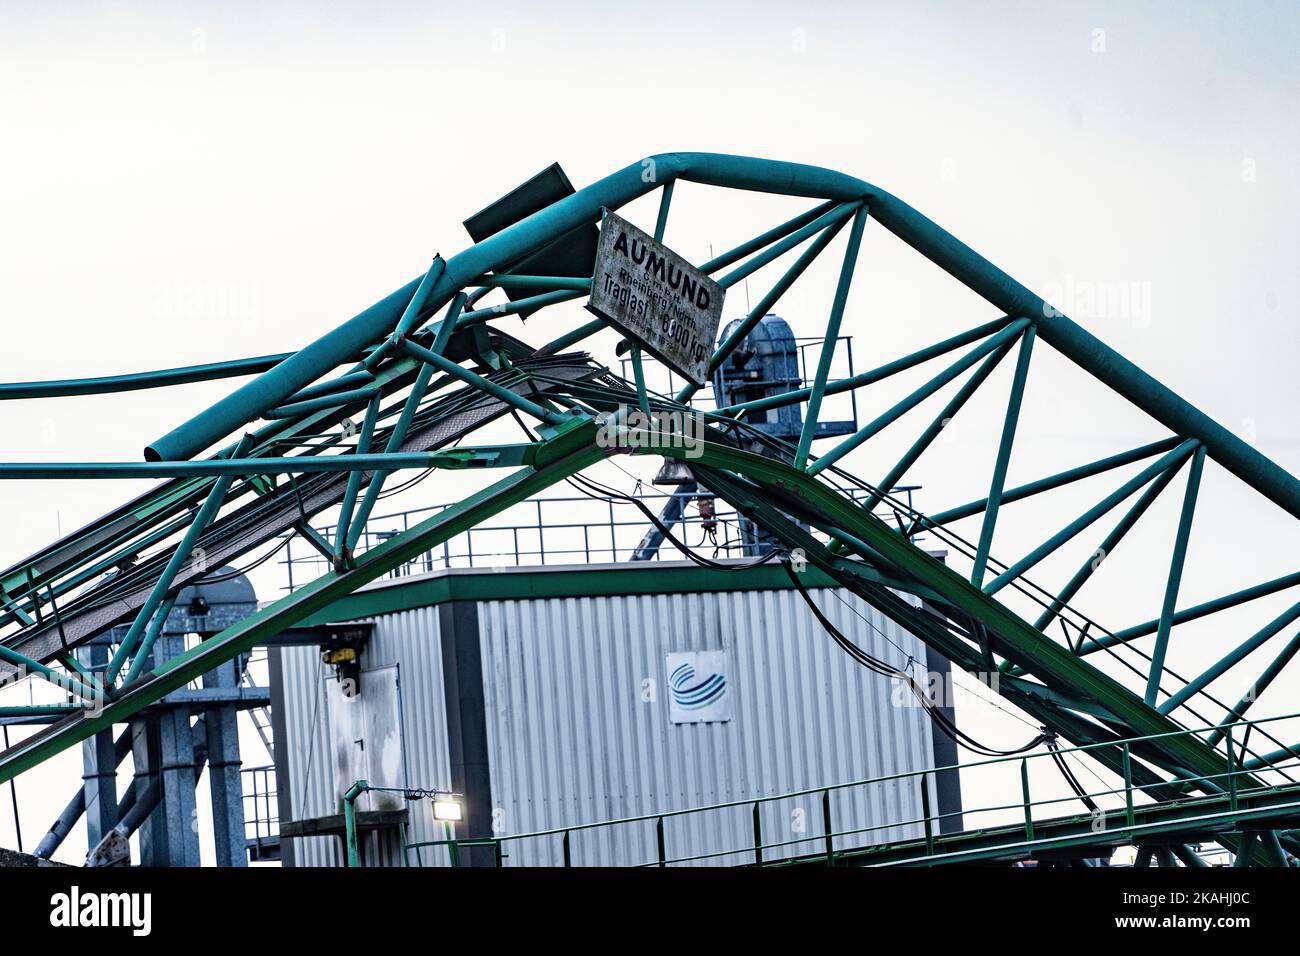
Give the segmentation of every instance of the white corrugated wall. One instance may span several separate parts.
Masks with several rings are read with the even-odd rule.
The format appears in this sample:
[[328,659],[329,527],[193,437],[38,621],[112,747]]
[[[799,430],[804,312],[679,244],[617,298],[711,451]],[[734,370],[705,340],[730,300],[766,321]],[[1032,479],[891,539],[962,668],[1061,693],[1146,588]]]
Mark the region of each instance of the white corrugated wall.
[[[366,671],[398,666],[405,775],[402,787],[450,789],[446,721],[438,608],[434,605],[376,617],[375,630],[362,656],[361,700],[364,707]],[[281,648],[290,793],[293,819],[317,817],[342,811],[336,793],[353,781],[335,782],[330,750],[326,684],[333,682],[332,669],[321,664],[320,651],[313,647]],[[295,839],[295,863],[304,866],[342,865],[343,857],[339,841],[331,836]],[[427,800],[410,803],[408,843],[444,839],[440,824],[436,829]],[[395,834],[377,843],[368,834],[361,844],[366,865],[396,865],[400,862]],[[445,848],[427,848],[409,853],[410,864],[439,865],[447,860]]]
[[[892,683],[857,666],[824,632],[796,591],[770,591],[479,602],[493,796],[500,836],[759,797],[932,766],[931,725],[920,707],[894,705]],[[728,652],[733,719],[710,724],[671,724],[664,661],[669,651],[722,650]],[[847,591],[823,589],[811,593],[835,626],[877,657],[902,667],[913,657],[924,669],[924,645]],[[752,847],[752,808],[745,806],[665,820],[666,853],[670,859]],[[832,792],[832,828],[836,833],[921,816],[918,780]],[[645,822],[573,834],[571,847],[574,864],[628,865],[656,860],[654,823]],[[793,849],[812,854],[824,849],[820,795],[811,795],[762,805],[763,842],[800,841]],[[512,863],[560,863],[560,838],[506,844]],[[836,848],[923,835],[919,824],[840,839]],[[748,853],[712,859],[727,863],[752,861]]]
[[[856,665],[824,632],[795,590],[478,601],[494,822],[500,836],[766,796],[933,766],[930,723],[920,707],[894,705],[900,696],[891,682]],[[438,608],[428,607],[381,616],[363,656],[363,671],[398,664],[407,783],[412,787],[450,786]],[[314,647],[282,648],[289,785],[294,820],[338,812],[323,685],[333,678]],[[673,725],[669,719],[665,654],[718,649],[728,653],[733,712],[729,722]],[[919,677],[926,660],[924,644],[842,588],[810,592],[836,627],[875,656],[902,668],[913,658]],[[668,858],[739,851],[707,862],[751,862],[752,808],[744,806],[666,820],[665,834]],[[838,833],[920,817],[919,780],[913,779],[831,792],[832,829]],[[570,847],[576,865],[647,863],[657,858],[653,822],[574,833]],[[824,851],[820,793],[762,805],[764,842],[799,841],[791,849],[805,854]],[[560,841],[558,837],[506,844],[507,865],[561,863]],[[297,865],[339,865],[343,857],[334,837],[295,840]],[[838,838],[836,848],[920,836],[923,828],[916,823]],[[413,804],[408,841],[442,839],[425,804]],[[362,848],[368,865],[399,865],[395,844],[366,839]],[[410,855],[410,864],[444,865],[447,851],[437,848]]]

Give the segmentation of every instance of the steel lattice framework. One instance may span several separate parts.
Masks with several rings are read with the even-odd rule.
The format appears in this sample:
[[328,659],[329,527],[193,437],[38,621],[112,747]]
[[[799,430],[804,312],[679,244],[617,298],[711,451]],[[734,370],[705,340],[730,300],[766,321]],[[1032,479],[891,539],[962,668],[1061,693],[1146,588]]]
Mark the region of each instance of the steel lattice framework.
[[[1249,743],[1233,731],[1300,649],[1300,634],[1274,641],[1300,619],[1300,601],[1252,635],[1221,632],[1222,659],[1193,676],[1172,667],[1177,626],[1300,585],[1300,571],[1187,607],[1179,603],[1180,582],[1204,470],[1211,461],[1295,519],[1300,517],[1297,479],[901,200],[861,179],[809,166],[716,154],[668,153],[641,160],[514,222],[445,260],[298,352],[111,378],[0,386],[0,398],[97,393],[251,374],[257,377],[148,446],[143,463],[0,463],[0,478],[164,478],[154,489],[3,572],[0,660],[10,670],[50,680],[68,692],[71,702],[41,711],[67,715],[0,755],[0,781],[34,766],[486,518],[627,449],[685,460],[697,480],[781,542],[969,671],[998,671],[998,693],[1076,746],[1147,737],[1139,748],[1095,747],[1089,755],[1117,774],[1131,758],[1133,781],[1155,802],[1220,793],[1225,770],[1250,771],[1258,787],[1283,778],[1300,749],[1260,731]],[[638,352],[633,382],[615,376],[574,347],[606,326],[596,318],[537,348],[503,332],[495,322],[587,296],[591,278],[525,272],[538,253],[645,194],[661,194],[654,236],[662,238],[678,182],[812,199],[812,208],[699,266],[727,289],[780,259],[780,275],[711,357],[714,371],[841,233],[845,248],[812,384],[744,404],[704,411],[708,437],[698,458],[663,433],[637,434],[626,411],[696,412],[694,385],[668,396],[647,390]],[[1001,317],[846,379],[831,379],[832,360],[868,222],[877,223],[995,308]],[[1041,341],[1168,430],[1161,440],[1013,487],[1007,479],[1029,369]],[[176,593],[207,567],[231,562],[295,529],[328,556],[334,570],[151,671],[151,649]],[[1111,631],[1071,607],[1099,563],[1087,560],[1069,580],[1045,591],[1027,575],[1047,557],[1116,510],[1120,515],[1098,551],[1107,556],[1175,480],[1183,491],[1179,522],[1165,562],[1149,569],[1162,609],[1154,620]],[[1005,359],[1014,367],[986,497],[926,513],[911,510],[888,494]],[[507,469],[501,480],[372,549],[356,555],[354,546],[387,480],[400,470]],[[1015,519],[1010,504],[1130,466],[1142,467],[1023,556],[998,561],[993,548],[998,523]],[[814,455],[813,442],[824,397],[858,391],[937,360],[933,377],[852,435]],[[841,469],[842,458],[950,384],[957,389],[897,462],[873,485]],[[771,409],[803,405],[803,432],[778,455],[754,453],[752,420]],[[69,651],[121,623],[128,626],[100,686]],[[1218,701],[1213,685],[1265,644],[1275,652],[1240,701]],[[476,430],[511,412],[536,421],[537,440],[515,444],[474,444]],[[1267,860],[1274,846],[1300,852],[1288,818],[1253,825],[1270,835],[1251,844]],[[1134,679],[1118,679],[1095,664],[1098,655],[1137,650],[1126,658]],[[939,536],[956,554],[942,563],[912,541],[920,530]],[[334,544],[312,530],[308,519],[340,506]],[[967,517],[979,519],[978,537],[968,544],[949,528]],[[1009,596],[1037,594],[1039,610],[1027,615]],[[496,288],[512,295],[506,305],[479,305]],[[1217,728],[1199,736],[1177,731],[1206,723]],[[875,516],[881,504],[894,510],[893,524]],[[598,441],[602,429],[628,441]]]

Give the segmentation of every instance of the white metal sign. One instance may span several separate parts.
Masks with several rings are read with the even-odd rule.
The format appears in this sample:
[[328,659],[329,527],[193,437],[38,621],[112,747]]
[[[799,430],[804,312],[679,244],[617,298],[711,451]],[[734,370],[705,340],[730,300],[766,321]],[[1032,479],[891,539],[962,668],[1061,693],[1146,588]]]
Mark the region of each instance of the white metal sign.
[[607,210],[603,220],[588,309],[603,318],[697,386],[705,384],[721,317],[725,291],[718,283],[652,237],[623,218]]
[[670,718],[673,723],[727,722],[731,717],[731,690],[729,683],[726,654],[722,651],[673,652],[665,655],[670,704]]

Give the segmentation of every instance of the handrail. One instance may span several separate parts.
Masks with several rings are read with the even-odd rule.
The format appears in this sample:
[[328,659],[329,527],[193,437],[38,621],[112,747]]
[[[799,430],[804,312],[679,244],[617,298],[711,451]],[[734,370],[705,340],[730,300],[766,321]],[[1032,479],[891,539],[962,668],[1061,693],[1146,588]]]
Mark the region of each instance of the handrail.
[[[1125,830],[1134,828],[1133,783],[1129,755],[1133,746],[1172,737],[1218,732],[1226,734],[1228,751],[1234,757],[1232,766],[1222,773],[1165,782],[1169,785],[1209,784],[1227,777],[1227,788],[1215,787],[1217,792],[1190,796],[1178,801],[1156,801],[1145,804],[1144,808],[1228,797],[1235,811],[1241,796],[1278,789],[1264,784],[1243,789],[1236,787],[1237,777],[1251,773],[1240,766],[1239,756],[1232,753],[1234,729],[1299,718],[1300,712],[1270,717],[1185,728],[1173,732],[1125,738],[1022,755],[1013,755],[882,775],[869,778],[708,805],[477,839],[474,845],[496,844],[499,865],[502,844],[551,837],[563,837],[565,865],[571,865],[569,840],[573,833],[655,821],[660,845],[659,859],[640,866],[660,866],[753,853],[760,866],[763,851],[822,841],[826,843],[828,860],[838,854],[833,848],[834,839],[888,829],[926,825],[928,852],[933,852],[933,836],[928,832],[931,824],[956,816],[1024,809],[1027,840],[1033,841],[1031,808],[1074,802],[1082,798],[1079,794],[973,808],[947,813],[930,813],[925,779],[946,771],[969,770],[1019,761],[1024,769],[1029,760],[1116,747],[1125,751],[1124,786],[1083,793],[1087,798],[1125,796],[1124,814],[1126,821]],[[825,820],[829,822],[829,794],[846,789],[918,778],[922,780],[923,817],[889,821],[842,831],[832,831],[771,843],[762,842],[758,810],[763,804],[821,794]],[[669,859],[664,851],[663,821],[688,815],[746,807],[753,807],[756,840],[748,846]],[[1300,768],[1300,746],[1287,748],[1297,760],[1259,769],[1278,770]],[[448,840],[404,844],[403,851],[422,846],[469,845],[466,841]]]

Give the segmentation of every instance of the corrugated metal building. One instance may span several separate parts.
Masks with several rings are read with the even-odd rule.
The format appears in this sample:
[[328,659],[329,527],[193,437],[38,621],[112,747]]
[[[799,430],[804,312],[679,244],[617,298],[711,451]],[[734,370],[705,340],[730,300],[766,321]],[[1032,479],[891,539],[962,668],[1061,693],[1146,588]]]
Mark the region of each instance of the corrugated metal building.
[[[955,763],[955,748],[895,684],[858,666],[831,640],[778,567],[723,572],[663,562],[500,570],[453,570],[380,582],[349,597],[304,626],[364,618],[375,625],[361,656],[360,693],[351,698],[316,646],[284,646],[271,651],[280,818],[291,832],[332,834],[285,839],[285,865],[340,865],[339,796],[359,777],[383,787],[453,790],[462,795],[467,815],[456,837],[504,836],[773,795]],[[947,673],[948,663],[860,599],[809,569],[810,592],[828,618],[859,646],[900,667]],[[669,859],[724,853],[699,862],[750,863],[754,824],[748,805],[666,819],[665,842]],[[397,818],[409,844],[445,838],[426,801],[407,802],[400,794],[372,793],[362,797],[362,854],[366,865],[402,865]],[[921,817],[917,779],[832,791],[832,830],[840,833]],[[655,824],[640,822],[573,833],[570,848],[574,865],[629,865],[656,860]],[[764,804],[761,812],[765,843],[792,841],[788,854],[824,851],[821,796],[816,794]],[[560,840],[550,837],[505,843],[506,865],[560,864]],[[924,835],[919,823],[837,838],[836,848]],[[955,771],[930,781],[939,813],[961,810]],[[404,854],[409,865],[447,865],[445,847],[427,847]]]

